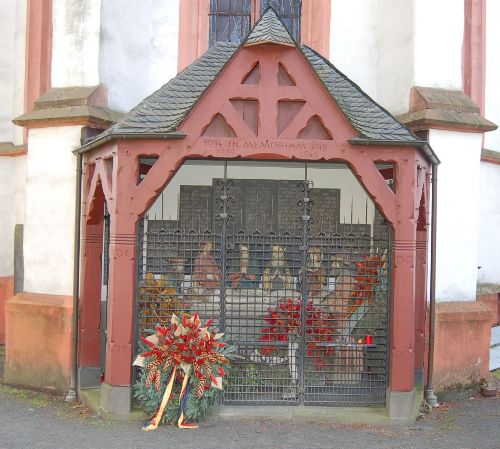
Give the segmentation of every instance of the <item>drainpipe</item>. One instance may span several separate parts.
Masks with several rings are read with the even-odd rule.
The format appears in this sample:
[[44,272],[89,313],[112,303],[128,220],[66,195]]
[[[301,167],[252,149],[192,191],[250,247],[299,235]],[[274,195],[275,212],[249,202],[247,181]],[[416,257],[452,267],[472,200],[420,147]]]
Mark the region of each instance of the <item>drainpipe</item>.
[[79,287],[80,265],[80,242],[81,220],[81,194],[82,188],[81,184],[82,176],[82,155],[78,152],[77,157],[76,184],[75,203],[75,220],[74,243],[73,284],[73,306],[72,329],[72,339],[71,362],[72,369],[70,383],[70,388],[65,398],[66,403],[75,401],[77,397],[78,365],[77,350],[78,352],[78,333],[79,311]]
[[436,243],[437,221],[437,195],[438,173],[438,168],[437,164],[432,164],[432,201],[431,224],[431,255],[430,292],[430,312],[429,335],[428,372],[427,370],[427,383],[425,393],[426,400],[429,405],[436,408],[439,405],[433,388],[433,370],[434,352],[435,330],[435,307],[436,277]]

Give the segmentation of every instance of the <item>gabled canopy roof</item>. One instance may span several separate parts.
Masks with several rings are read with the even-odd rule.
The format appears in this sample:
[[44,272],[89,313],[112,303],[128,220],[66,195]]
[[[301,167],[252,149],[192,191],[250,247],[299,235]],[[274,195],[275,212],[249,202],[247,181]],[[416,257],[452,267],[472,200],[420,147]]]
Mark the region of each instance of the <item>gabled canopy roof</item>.
[[310,48],[306,46],[296,44],[272,8],[268,8],[247,38],[240,46],[229,43],[218,43],[158,90],[148,97],[112,126],[76,151],[83,152],[114,138],[126,137],[147,138],[182,138],[183,134],[177,129],[237,51],[242,47],[251,45],[272,44],[297,47],[323,84],[333,100],[359,136],[351,140],[352,144],[371,145],[397,145],[416,146],[422,149],[431,162],[438,163],[438,159],[427,143],[419,139],[407,128],[399,122],[387,111],[367,95],[353,82],[337,69],[332,63]]
[[256,24],[244,42],[243,46],[255,45],[268,43],[291,46],[295,46],[296,44],[286,28],[276,14],[272,7],[269,7],[264,13],[261,19]]

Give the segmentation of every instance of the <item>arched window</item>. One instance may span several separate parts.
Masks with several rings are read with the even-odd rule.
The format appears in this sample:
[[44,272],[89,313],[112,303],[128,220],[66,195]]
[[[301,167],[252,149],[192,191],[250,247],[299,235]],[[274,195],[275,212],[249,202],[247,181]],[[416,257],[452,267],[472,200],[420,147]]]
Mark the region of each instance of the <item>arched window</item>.
[[219,41],[239,44],[249,33],[251,21],[251,12],[252,0],[210,0],[210,27],[209,44],[210,46]]
[[298,42],[300,42],[301,26],[301,14],[302,0],[210,0],[210,24],[209,45],[211,46],[216,42],[230,42],[238,44],[242,42],[248,34],[252,25],[265,11],[268,7],[272,6],[281,19],[292,36]]

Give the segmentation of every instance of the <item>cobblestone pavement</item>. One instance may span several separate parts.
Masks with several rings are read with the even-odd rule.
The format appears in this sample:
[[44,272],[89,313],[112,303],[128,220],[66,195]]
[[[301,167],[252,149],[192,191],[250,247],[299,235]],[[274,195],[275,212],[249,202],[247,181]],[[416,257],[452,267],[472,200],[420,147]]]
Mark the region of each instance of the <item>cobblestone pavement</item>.
[[14,389],[0,385],[0,449],[116,449],[138,448],[198,449],[225,448],[252,449],[259,448],[288,449],[299,448],[344,449],[411,448],[500,449],[500,397],[492,398],[479,397],[460,402],[442,405],[440,410],[433,411],[410,427],[402,428],[363,426],[308,425],[265,421],[220,421],[213,419],[204,422],[198,430],[179,430],[173,427],[163,427],[152,433],[140,432],[140,422],[108,422],[92,415],[81,405],[68,405],[58,398],[39,393]]

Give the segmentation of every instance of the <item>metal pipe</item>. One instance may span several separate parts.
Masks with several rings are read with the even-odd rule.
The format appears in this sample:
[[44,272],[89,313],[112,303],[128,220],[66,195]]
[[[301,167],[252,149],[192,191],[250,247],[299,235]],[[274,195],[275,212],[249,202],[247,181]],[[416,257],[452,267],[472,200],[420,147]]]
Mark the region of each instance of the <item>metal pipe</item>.
[[82,187],[81,183],[82,179],[82,155],[78,152],[77,159],[75,206],[74,250],[73,273],[73,306],[72,329],[71,328],[72,338],[71,365],[72,367],[70,383],[70,387],[65,399],[66,402],[72,402],[76,400],[77,396],[78,368],[78,357],[77,359],[78,343],[79,299],[79,289],[80,285],[79,281],[80,271],[80,242],[81,220],[81,197]]
[[437,222],[437,195],[438,173],[438,168],[437,164],[432,164],[432,201],[431,224],[431,255],[430,292],[430,306],[429,329],[429,341],[428,364],[426,392],[426,400],[429,405],[436,408],[439,405],[433,389],[433,369],[434,351],[435,329],[435,304],[436,282],[436,244]]

